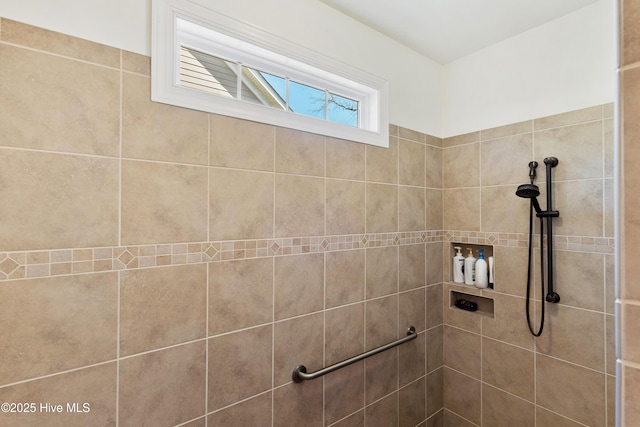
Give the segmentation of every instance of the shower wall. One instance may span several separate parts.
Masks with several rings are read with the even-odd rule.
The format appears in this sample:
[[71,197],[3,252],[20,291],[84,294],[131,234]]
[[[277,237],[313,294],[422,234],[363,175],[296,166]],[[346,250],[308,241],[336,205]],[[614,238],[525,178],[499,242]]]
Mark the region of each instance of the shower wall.
[[619,172],[620,197],[618,203],[620,227],[620,244],[619,283],[617,312],[620,318],[619,329],[620,344],[617,355],[619,360],[618,371],[620,378],[620,403],[621,419],[620,426],[630,426],[636,424],[640,418],[640,344],[638,329],[640,314],[640,285],[637,280],[639,265],[635,259],[640,241],[638,212],[640,207],[638,199],[639,169],[640,153],[637,148],[640,135],[640,65],[640,1],[635,0],[618,1],[619,52],[617,76],[619,85],[618,102],[620,118],[618,144],[620,154]]
[[[0,424],[20,426],[93,425],[148,426],[441,426],[444,418],[442,392],[443,293],[442,140],[391,125],[390,148],[384,149],[150,102],[149,58],[0,18],[0,337],[0,402],[16,403],[16,412],[0,413]],[[404,336],[410,324],[419,331],[418,339],[316,380],[298,384],[291,383],[291,372],[300,363],[312,371]]]
[[[444,139],[443,146],[444,272],[448,276],[454,243],[491,246],[495,257],[495,290],[478,291],[468,286],[446,283],[444,287],[443,376],[444,426],[520,427],[595,426],[615,426],[614,275],[614,215],[613,104],[608,104]],[[527,328],[525,313],[529,217],[529,201],[515,196],[516,185],[529,182],[529,161],[539,161],[537,182],[542,192],[540,202],[545,210],[545,168],[543,158],[556,156],[560,163],[553,170],[554,209],[559,210],[560,218],[554,220],[555,287],[562,299],[558,305],[547,304],[542,337],[534,338]],[[452,290],[493,299],[493,316],[486,316],[450,308],[449,296]],[[533,327],[537,329],[540,320],[539,253],[536,249],[533,290],[537,300],[532,306]],[[534,242],[538,248],[541,241],[536,236]]]
[[[0,413],[0,422],[13,425],[364,426],[613,426],[615,381],[613,268],[613,106],[605,105],[443,139],[392,126],[389,150],[150,102],[149,58],[0,18],[0,240],[0,322],[4,344],[0,349],[0,402],[37,403],[36,413]],[[540,161],[538,184],[544,192],[543,158],[553,155],[561,160],[554,172],[554,207],[562,214],[555,222],[556,285],[562,304],[547,307],[545,332],[536,340],[529,335],[524,316],[529,202],[514,195],[516,186],[528,181],[528,161]],[[496,263],[496,290],[479,292],[449,283],[452,243],[492,245]],[[418,328],[419,339],[316,380],[293,385],[290,372],[300,363],[314,370],[402,337],[410,324]],[[451,289],[487,296],[495,301],[494,319],[449,308]],[[67,412],[67,402],[81,409],[86,401],[90,412]],[[63,405],[64,413],[53,413],[39,404]]]

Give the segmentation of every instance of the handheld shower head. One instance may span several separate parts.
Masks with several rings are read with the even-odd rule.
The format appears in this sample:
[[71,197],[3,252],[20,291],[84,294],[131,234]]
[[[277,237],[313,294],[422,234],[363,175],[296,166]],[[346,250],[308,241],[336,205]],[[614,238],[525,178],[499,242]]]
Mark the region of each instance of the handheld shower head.
[[526,198],[534,198],[540,195],[540,191],[537,185],[531,184],[523,184],[518,187],[516,191],[516,195],[519,197]]
[[536,211],[539,215],[542,211],[539,204],[537,200],[537,196],[540,195],[540,191],[537,185],[531,184],[521,184],[517,189],[515,194],[519,197],[531,199],[534,207]]

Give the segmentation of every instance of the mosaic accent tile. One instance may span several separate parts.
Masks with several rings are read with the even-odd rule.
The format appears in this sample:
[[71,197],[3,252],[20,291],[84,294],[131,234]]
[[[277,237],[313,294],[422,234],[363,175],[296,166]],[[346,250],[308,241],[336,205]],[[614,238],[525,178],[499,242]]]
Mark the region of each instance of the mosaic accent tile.
[[5,255],[4,259],[0,262],[0,272],[7,276],[11,274],[13,272],[20,267],[20,264],[11,258]]
[[[473,232],[450,230],[443,231],[443,241],[465,244],[474,244],[513,247],[528,247],[528,242],[529,236],[525,233],[502,233],[480,232]],[[615,245],[615,238],[602,237],[554,235],[554,249],[566,251],[589,252],[613,254]],[[533,240],[533,245],[536,249],[540,247],[540,240],[539,235],[535,234]],[[543,244],[546,248],[546,236],[544,236]]]
[[[422,231],[321,236],[230,241],[196,242],[118,247],[108,247],[0,253],[0,281],[28,278],[145,268],[160,266],[219,262],[243,259],[274,257],[308,253],[331,252],[367,248],[410,245],[437,242],[448,242],[526,248],[528,244],[528,234],[516,233],[475,232],[455,230],[428,230]],[[553,237],[556,250],[613,254],[614,249],[614,238],[582,236],[568,236],[558,235]],[[539,248],[539,235],[534,235],[534,247]]]

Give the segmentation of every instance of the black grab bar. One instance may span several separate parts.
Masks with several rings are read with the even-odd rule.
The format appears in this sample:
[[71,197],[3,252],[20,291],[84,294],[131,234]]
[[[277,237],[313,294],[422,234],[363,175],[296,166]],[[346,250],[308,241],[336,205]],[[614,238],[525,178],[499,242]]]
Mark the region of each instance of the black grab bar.
[[407,331],[407,336],[401,339],[371,350],[361,354],[311,373],[307,373],[306,367],[302,365],[297,366],[293,372],[292,376],[293,382],[298,383],[317,378],[344,367],[399,345],[417,338],[417,334],[414,327],[410,326]]

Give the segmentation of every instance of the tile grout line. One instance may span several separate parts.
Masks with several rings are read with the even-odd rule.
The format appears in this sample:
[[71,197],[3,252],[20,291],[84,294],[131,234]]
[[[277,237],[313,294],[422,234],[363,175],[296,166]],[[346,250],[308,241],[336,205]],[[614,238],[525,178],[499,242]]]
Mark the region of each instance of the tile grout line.
[[276,198],[277,192],[276,193],[277,181],[278,175],[276,171],[276,162],[278,146],[277,139],[277,131],[275,127],[271,127],[272,136],[273,158],[272,157],[271,171],[273,183],[272,188],[272,224],[271,235],[275,240],[276,232],[276,216],[277,202]]
[[[396,222],[395,227],[397,232],[400,227],[400,199],[399,194],[400,174],[400,169],[401,145],[399,136],[395,136],[396,152],[396,184],[395,188],[396,200]],[[395,253],[397,269],[396,274],[396,285],[395,292],[391,295],[395,294],[396,300],[395,302],[396,322],[394,334],[397,340],[398,334],[399,321],[400,313],[399,315],[400,307],[399,300],[400,278],[399,249],[396,248]],[[396,377],[396,382],[395,389],[397,390],[396,397],[396,407],[398,412],[398,416],[396,419],[396,425],[399,426],[401,416],[400,411],[400,354],[399,349],[395,348],[393,350],[397,356],[395,369]]]
[[[122,164],[123,146],[123,120],[124,94],[123,53],[120,49],[120,66],[119,81],[120,85],[119,98],[119,151],[118,166],[119,170],[118,207],[118,234],[117,243],[121,247],[122,233],[122,192],[123,170]],[[122,274],[118,270],[117,277],[117,311],[116,354],[116,396],[115,409],[116,427],[120,426],[120,382],[121,378],[120,360],[121,350],[120,346],[121,322],[121,300]],[[111,262],[113,267],[113,260]]]
[[38,376],[20,380],[13,382],[1,385],[0,390],[27,383],[46,379],[51,378],[58,376],[76,372],[112,363],[117,363],[118,361],[117,354],[116,357],[112,359],[90,364],[77,367],[71,368],[56,372],[52,373],[45,374]]
[[122,207],[123,191],[122,193],[123,185],[123,132],[124,92],[124,75],[122,70],[123,66],[122,61],[122,51],[120,51],[120,59],[121,63],[119,81],[120,85],[119,98],[119,144],[118,165],[119,169],[118,207],[118,233],[117,240],[118,246],[122,246]]
[[116,427],[120,426],[119,425],[120,401],[120,368],[121,358],[120,360],[121,352],[120,344],[121,340],[120,338],[121,330],[121,289],[122,283],[121,276],[121,272],[116,273],[118,277],[117,300],[117,323],[116,362]]
[[275,256],[271,262],[271,279],[272,307],[271,319],[272,329],[272,342],[271,355],[272,359],[271,368],[271,426],[274,427],[275,425],[275,374],[274,376],[275,368],[275,325],[276,327],[275,318],[275,302],[276,298],[275,293]]
[[[205,336],[205,353],[204,404],[204,423],[205,427],[208,427],[208,416],[209,408],[208,406],[209,390],[209,325],[210,307],[209,282],[210,278],[209,268],[207,264],[205,276],[206,276],[206,287]],[[208,154],[207,181],[207,229],[206,229],[208,241],[211,241],[211,162],[211,148],[212,142],[211,133],[211,114],[207,114],[207,148]]]
[[210,299],[209,283],[210,277],[209,268],[206,268],[206,274],[205,272],[206,282],[206,293],[205,330],[205,338],[206,338],[204,343],[205,347],[205,372],[204,385],[205,389],[204,396],[204,405],[205,423],[205,427],[209,426],[208,425],[208,409],[209,377],[209,327],[210,305],[209,303]]
[[[97,67],[104,69],[115,71],[120,71],[123,67],[114,66],[88,60],[86,60],[76,57],[70,56],[63,54],[54,52],[50,50],[45,50],[21,44],[4,40],[0,40],[0,44],[2,44],[13,47],[19,49],[23,49],[31,52],[35,52],[41,54],[49,56],[76,62]],[[120,52],[120,56],[122,56],[122,49],[118,49]],[[132,72],[130,73],[137,74],[141,73]],[[115,49],[117,49],[112,47],[106,46]]]
[[[323,278],[322,323],[322,353],[323,355],[321,367],[327,366],[326,362],[327,358],[326,350],[327,348],[327,318],[326,295],[326,253],[323,253]],[[323,139],[323,186],[324,198],[323,209],[323,226],[324,234],[327,235],[327,153],[326,135]],[[326,420],[327,390],[325,377],[321,377],[322,383],[322,405],[323,409],[322,414],[322,425],[326,425]]]

